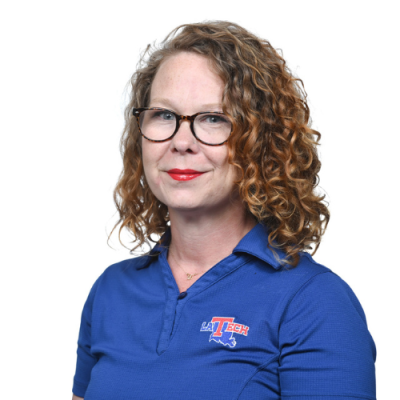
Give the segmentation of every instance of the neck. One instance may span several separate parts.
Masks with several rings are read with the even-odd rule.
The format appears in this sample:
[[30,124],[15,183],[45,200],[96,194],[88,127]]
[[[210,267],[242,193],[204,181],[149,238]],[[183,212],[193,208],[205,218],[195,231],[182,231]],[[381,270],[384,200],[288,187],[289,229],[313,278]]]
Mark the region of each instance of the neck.
[[210,212],[205,215],[198,213],[186,213],[179,211],[170,210],[171,232],[171,240],[168,257],[172,269],[172,264],[180,266],[184,266],[185,272],[192,273],[202,274],[226,257],[231,254],[233,250],[239,242],[256,224],[255,219],[246,212],[243,204],[232,204],[224,210],[219,210],[215,213]]

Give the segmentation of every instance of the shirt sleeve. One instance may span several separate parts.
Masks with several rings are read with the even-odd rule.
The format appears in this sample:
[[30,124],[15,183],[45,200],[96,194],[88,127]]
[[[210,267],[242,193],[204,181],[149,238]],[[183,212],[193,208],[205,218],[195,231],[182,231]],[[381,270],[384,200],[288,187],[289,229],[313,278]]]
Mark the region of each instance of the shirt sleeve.
[[76,370],[73,383],[73,394],[80,397],[84,397],[86,391],[90,381],[91,371],[97,360],[96,356],[93,355],[91,351],[91,339],[92,313],[93,303],[99,280],[97,280],[93,286],[86,301],[82,312],[80,329],[78,338],[77,359]]
[[302,286],[293,297],[286,310],[280,329],[280,363],[279,370],[282,400],[331,400],[336,399],[345,400],[376,399],[375,378],[375,367],[376,351],[374,342],[368,330],[364,313],[358,300],[348,285],[332,272],[326,272],[315,276]]

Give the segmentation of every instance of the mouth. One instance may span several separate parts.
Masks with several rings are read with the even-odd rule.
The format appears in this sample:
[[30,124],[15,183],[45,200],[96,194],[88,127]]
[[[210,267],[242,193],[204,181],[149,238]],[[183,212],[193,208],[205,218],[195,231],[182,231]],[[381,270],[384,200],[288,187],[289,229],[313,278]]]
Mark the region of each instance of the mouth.
[[188,169],[180,170],[182,169],[172,169],[166,172],[175,180],[180,181],[186,181],[194,179],[202,175],[204,172]]

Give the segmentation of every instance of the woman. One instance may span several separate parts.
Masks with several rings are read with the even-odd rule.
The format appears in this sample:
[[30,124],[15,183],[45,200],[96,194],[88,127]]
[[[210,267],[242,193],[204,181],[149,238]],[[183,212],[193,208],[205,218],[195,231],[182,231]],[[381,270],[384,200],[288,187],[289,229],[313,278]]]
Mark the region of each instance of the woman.
[[316,150],[319,133],[309,127],[309,111],[298,79],[292,76],[283,59],[270,45],[239,26],[227,21],[180,26],[168,36],[159,49],[154,50],[132,78],[132,98],[126,110],[126,124],[122,141],[124,167],[115,191],[121,226],[132,232],[139,247],[155,236],[162,237],[148,255],[124,261],[108,268],[94,284],[84,308],[78,344],[78,359],[73,391],[75,399],[228,399],[321,399],[375,399],[374,347],[361,306],[350,288],[334,273],[313,261],[305,249],[317,249],[330,216],[322,198],[315,193],[320,165]]

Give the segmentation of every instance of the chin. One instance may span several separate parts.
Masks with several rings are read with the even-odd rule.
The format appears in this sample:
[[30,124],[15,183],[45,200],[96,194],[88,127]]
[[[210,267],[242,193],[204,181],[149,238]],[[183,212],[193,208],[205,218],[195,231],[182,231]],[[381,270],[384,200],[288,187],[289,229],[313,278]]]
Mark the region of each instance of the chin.
[[182,211],[194,211],[199,210],[203,208],[200,204],[193,202],[186,202],[180,201],[178,202],[173,202],[167,203],[167,208],[173,210],[171,209]]
[[160,193],[160,197],[156,192],[156,197],[169,208],[173,209],[186,210],[201,208],[204,202],[204,194],[200,193],[196,193],[191,189],[185,189],[183,190],[174,190]]

